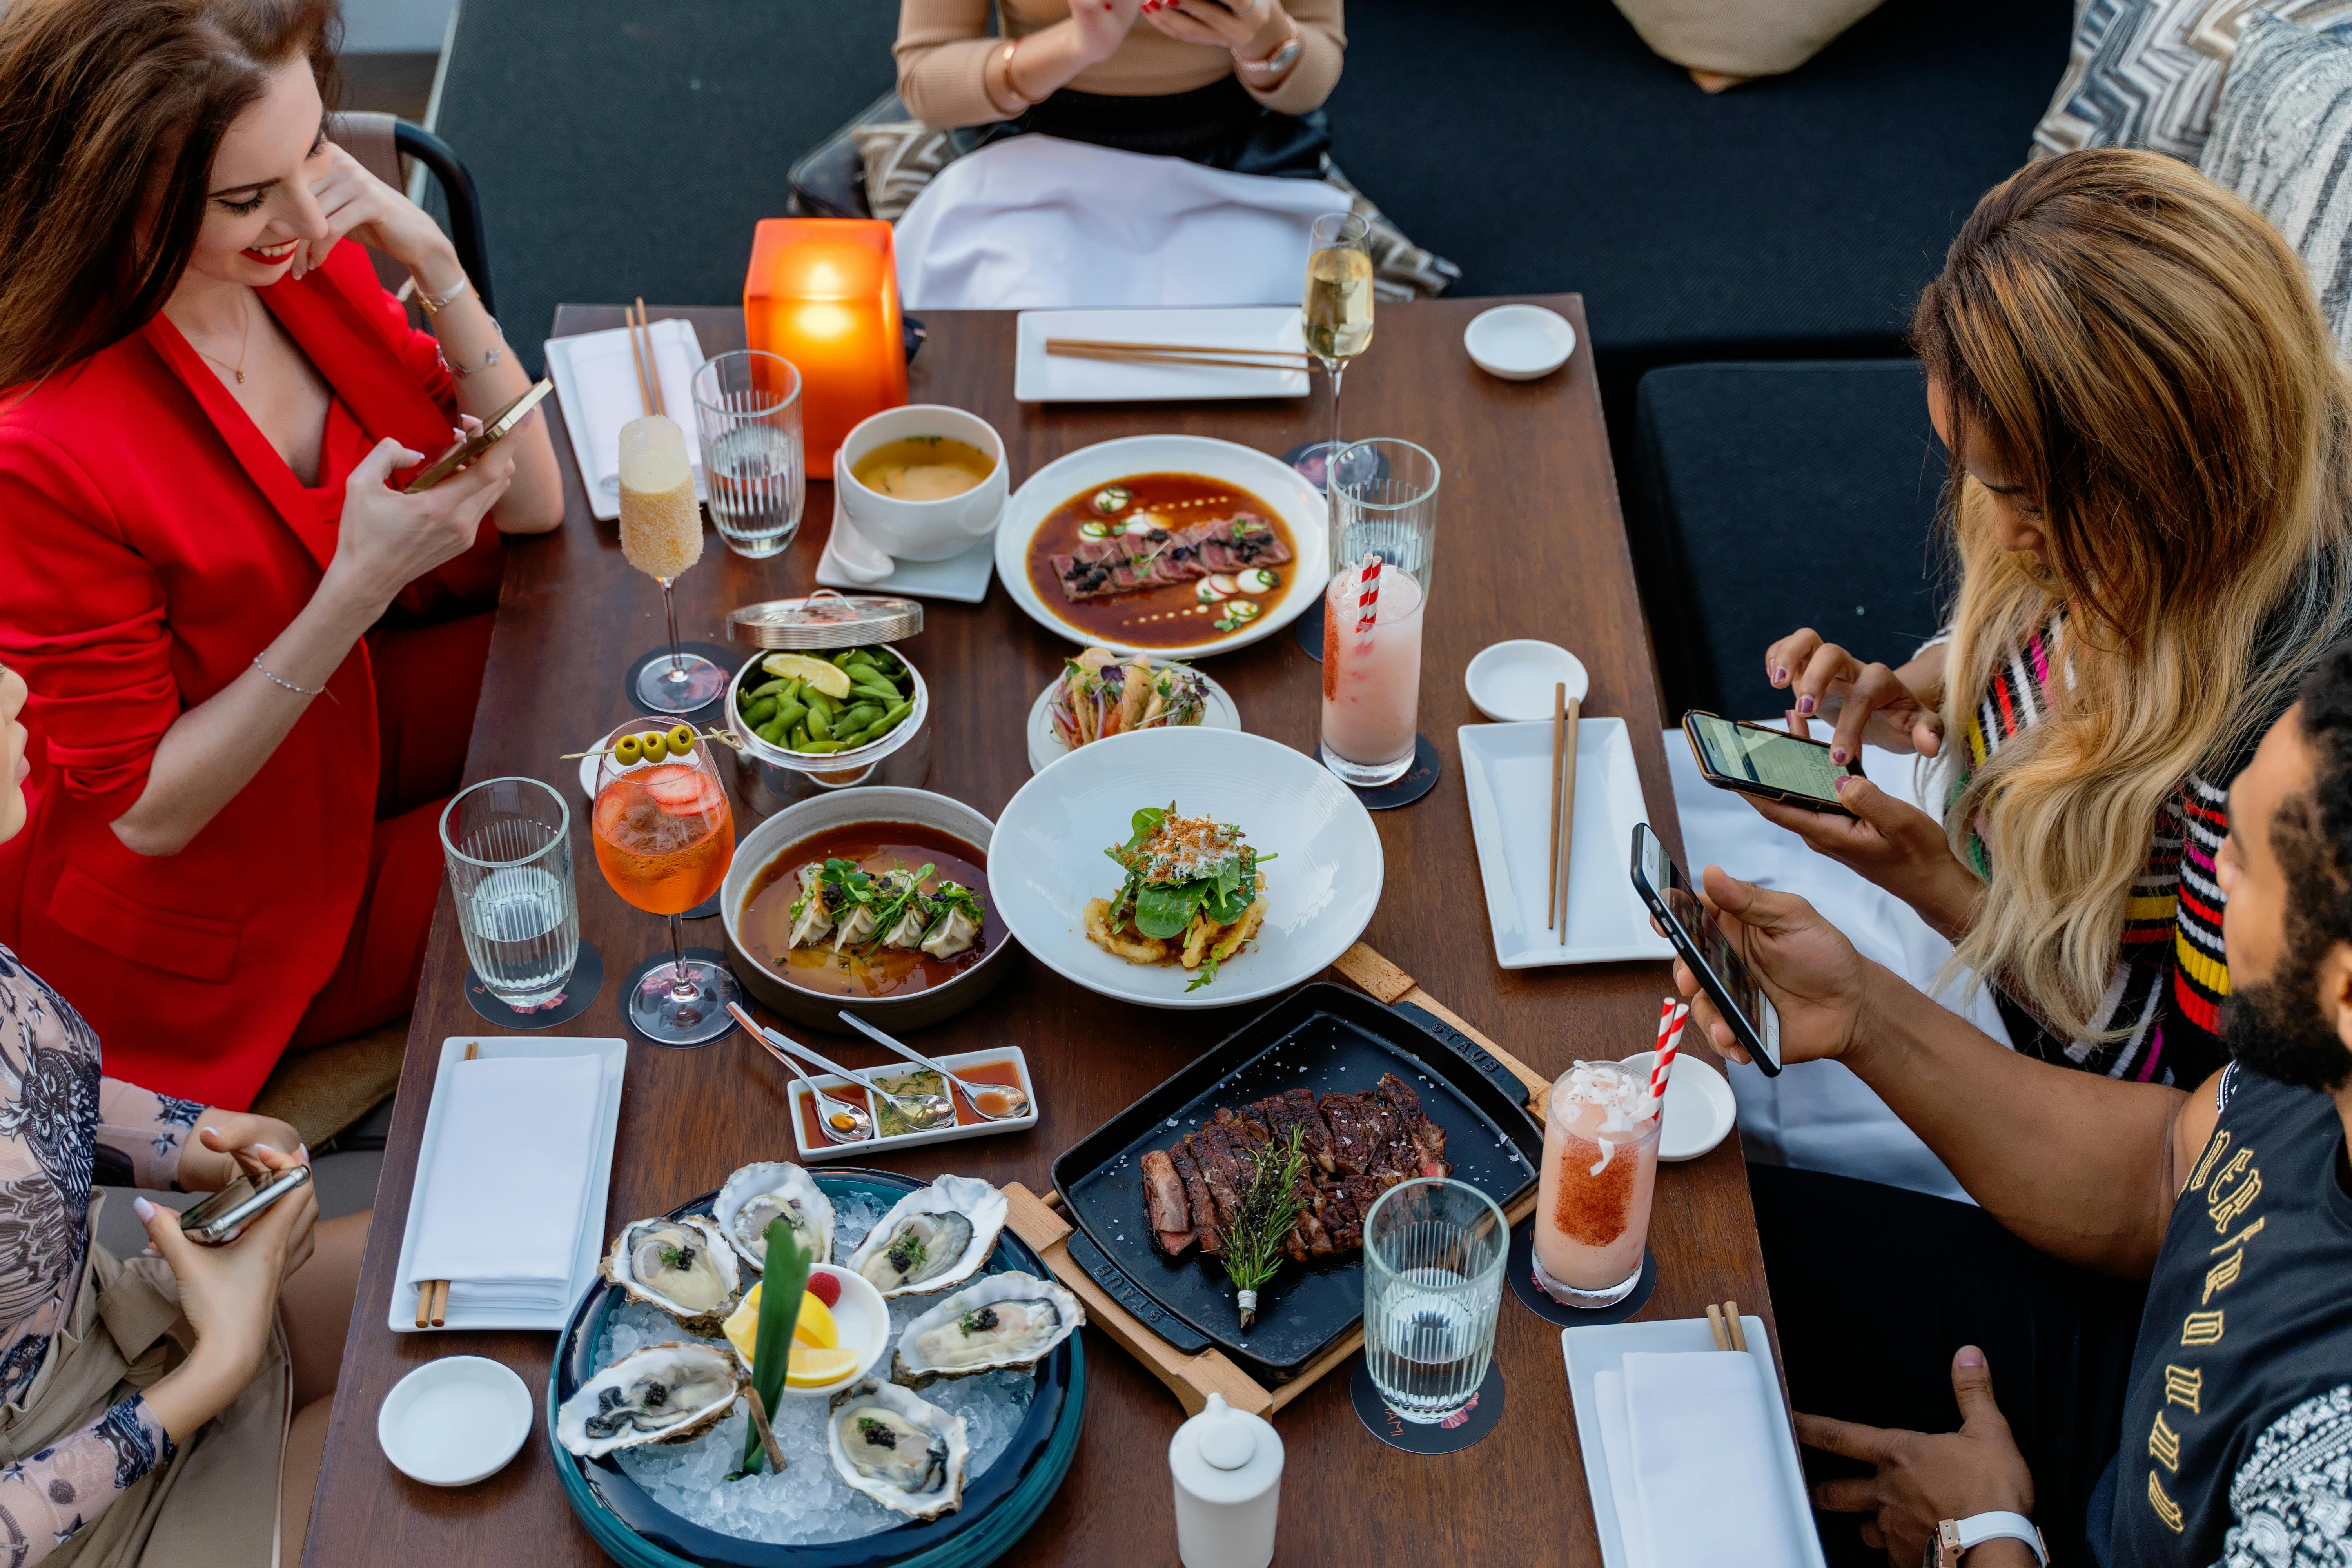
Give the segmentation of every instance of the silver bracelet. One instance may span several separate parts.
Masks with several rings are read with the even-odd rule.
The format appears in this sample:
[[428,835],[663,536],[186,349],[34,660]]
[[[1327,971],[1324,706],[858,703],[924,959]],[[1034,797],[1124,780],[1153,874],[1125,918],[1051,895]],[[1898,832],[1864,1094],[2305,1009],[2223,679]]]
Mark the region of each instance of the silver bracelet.
[[264,665],[260,655],[257,653],[252,661],[252,667],[264,675],[267,679],[283,689],[306,697],[319,695],[326,691],[325,685],[316,689],[303,688],[281,678],[271,671]]
[[490,320],[497,340],[486,352],[482,363],[469,367],[451,363],[444,352],[443,362],[458,379],[492,368],[502,362],[504,344],[503,331],[494,316]]
[[463,276],[457,284],[437,298],[426,292],[413,272],[409,278],[415,286],[415,298],[429,315],[436,315],[472,287],[470,279]]

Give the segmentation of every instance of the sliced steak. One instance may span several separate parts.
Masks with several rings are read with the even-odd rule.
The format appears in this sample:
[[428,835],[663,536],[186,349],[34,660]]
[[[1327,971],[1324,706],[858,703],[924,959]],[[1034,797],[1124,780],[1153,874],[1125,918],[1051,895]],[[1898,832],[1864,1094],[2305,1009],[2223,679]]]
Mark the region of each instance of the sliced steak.
[[1336,1169],[1344,1175],[1360,1175],[1370,1169],[1379,1151],[1375,1130],[1357,1096],[1328,1093],[1318,1100],[1318,1108],[1330,1132]]
[[1203,1253],[1213,1256],[1223,1253],[1223,1238],[1211,1194],[1193,1154],[1192,1139],[1187,1137],[1169,1151],[1173,1168],[1183,1186],[1193,1229]]
[[1318,1111],[1314,1091],[1299,1088],[1287,1090],[1281,1097],[1296,1124],[1302,1129],[1305,1144],[1316,1167],[1326,1175],[1334,1170],[1331,1132]]
[[1189,1205],[1183,1184],[1169,1151],[1152,1150],[1142,1155],[1139,1163],[1145,1187],[1148,1224],[1160,1248],[1170,1257],[1180,1256],[1194,1240]]
[[1235,572],[1255,566],[1271,566],[1289,563],[1293,553],[1266,519],[1244,511],[1228,519],[1196,525],[1177,533],[1176,546],[1185,551],[1185,563],[1197,565],[1201,574]]
[[1241,1208],[1240,1192],[1247,1184],[1249,1172],[1242,1163],[1225,1126],[1214,1121],[1192,1136],[1195,1157],[1215,1205],[1220,1231],[1229,1229]]

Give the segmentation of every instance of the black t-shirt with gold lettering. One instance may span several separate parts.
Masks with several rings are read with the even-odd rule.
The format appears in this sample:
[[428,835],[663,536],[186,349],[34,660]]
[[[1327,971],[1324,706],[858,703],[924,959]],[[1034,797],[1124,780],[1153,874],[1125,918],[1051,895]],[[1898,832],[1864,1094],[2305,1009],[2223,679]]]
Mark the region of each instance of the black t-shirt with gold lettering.
[[2256,1564],[2270,1568],[2352,1563],[2352,1192],[2347,1192],[2344,1127],[2332,1097],[2231,1067],[2222,1079],[2221,1119],[2177,1203],[2153,1278],[2137,1345],[2116,1465],[2110,1563],[2147,1565]]

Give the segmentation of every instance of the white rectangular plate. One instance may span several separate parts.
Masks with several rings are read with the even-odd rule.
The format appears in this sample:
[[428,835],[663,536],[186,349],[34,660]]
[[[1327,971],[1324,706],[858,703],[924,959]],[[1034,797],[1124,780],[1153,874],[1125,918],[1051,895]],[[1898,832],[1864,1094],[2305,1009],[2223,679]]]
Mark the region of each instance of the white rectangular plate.
[[444,1100],[442,1090],[454,1066],[462,1061],[467,1045],[478,1045],[480,1058],[554,1058],[594,1055],[604,1061],[603,1090],[594,1130],[590,1176],[569,1298],[562,1308],[547,1313],[475,1311],[452,1304],[441,1330],[562,1330],[573,1304],[596,1276],[604,1248],[607,1204],[627,1051],[626,1040],[611,1037],[547,1037],[526,1036],[453,1037],[443,1041],[423,1136],[388,1312],[388,1326],[395,1332],[442,1331],[416,1328],[415,1289],[403,1283],[417,1240],[418,1204],[436,1153]]
[[1648,820],[1626,722],[1613,718],[1584,718],[1579,726],[1566,937],[1546,928],[1553,726],[1548,721],[1466,725],[1457,731],[1472,823],[1497,963],[1506,969],[1671,957],[1671,946],[1654,931],[1629,877],[1633,827]]
[[1294,306],[1022,311],[1017,318],[1016,400],[1024,403],[1217,400],[1306,396],[1310,385],[1306,370],[1248,369],[1227,365],[1160,364],[1047,355],[1047,338],[1075,338],[1110,342],[1305,351],[1300,311]]
[[[1023,1117],[887,1136],[851,1144],[810,1143],[803,1111],[809,1095],[802,1078],[793,1077],[788,1089],[788,1108],[800,1157],[805,1163],[866,1156],[891,1151],[1031,1128],[1038,1121],[1039,1097],[1023,1053],[1016,1046],[1002,1048],[933,1057],[934,1060],[953,1070],[1010,1059],[1031,1106]],[[835,1075],[820,1073],[811,1075],[820,1087],[833,1093],[849,1086],[847,1080]],[[911,1072],[923,1070],[910,1062],[868,1068],[895,1077],[901,1070]]]
[[[581,482],[593,518],[603,521],[615,521],[619,514],[617,494],[607,494],[595,481],[586,422],[579,415],[581,391],[572,355],[572,346],[578,340],[607,334],[583,333],[544,341],[546,372],[555,384],[555,393],[564,416]],[[698,502],[706,500],[698,429],[689,401],[682,416],[671,415],[685,433]],[[681,318],[667,318],[650,323],[649,331],[666,334],[675,332],[683,338],[688,364],[698,367],[704,360],[692,323]],[[664,376],[662,390],[666,405],[676,410],[691,392],[677,384],[674,376]],[[609,329],[609,334],[616,336],[627,329]]]
[[[1697,1319],[1642,1321],[1562,1330],[1560,1337],[1597,1536],[1606,1568],[1628,1568],[1614,1500],[1597,1410],[1594,1378],[1599,1372],[1621,1370],[1625,1353],[1711,1352],[1716,1349],[1707,1321]],[[1788,1420],[1765,1327],[1758,1317],[1744,1314],[1741,1320],[1750,1357],[1756,1362],[1770,1414],[1785,1432]],[[1792,1436],[1780,1448],[1791,1517],[1809,1528],[1813,1515]],[[1802,1542],[1795,1543],[1801,1557],[1818,1566],[1823,1562],[1817,1536],[1806,1527]]]

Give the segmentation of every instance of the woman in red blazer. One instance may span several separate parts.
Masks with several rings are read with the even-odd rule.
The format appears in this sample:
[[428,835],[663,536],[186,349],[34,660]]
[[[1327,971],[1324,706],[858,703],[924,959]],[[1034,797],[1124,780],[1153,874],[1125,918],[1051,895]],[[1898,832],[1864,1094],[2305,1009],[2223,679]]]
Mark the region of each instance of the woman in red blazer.
[[[560,482],[543,423],[535,421],[466,471],[419,497],[396,490],[413,468],[529,384],[436,225],[324,139],[321,85],[332,83],[331,0],[50,0],[0,19],[0,658],[27,679],[34,733],[26,830],[0,850],[0,940],[48,976],[118,1047],[114,1068],[140,1083],[215,1105],[246,1107],[288,1045],[319,1043],[385,1021],[410,1005],[439,877],[437,810],[463,763],[487,645],[499,566],[499,531],[544,531],[562,520]],[[415,331],[350,236],[408,267],[438,336]]]

